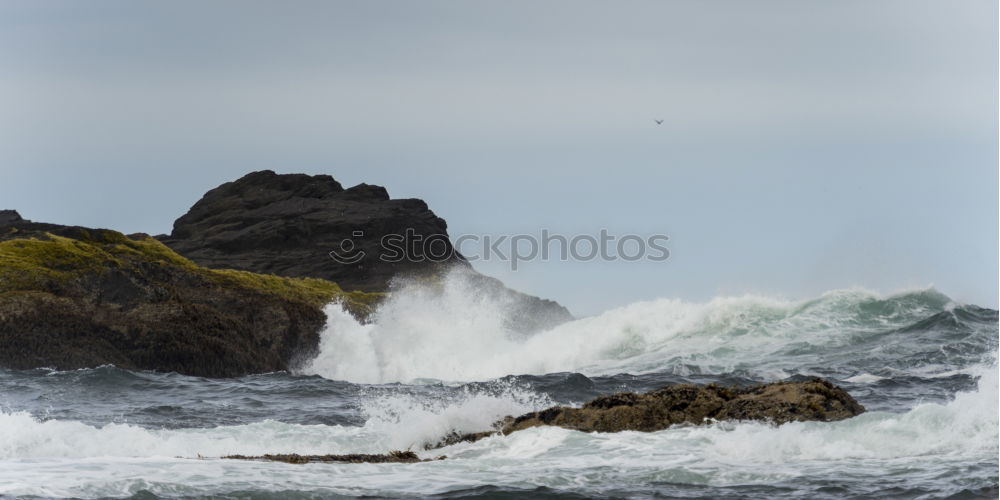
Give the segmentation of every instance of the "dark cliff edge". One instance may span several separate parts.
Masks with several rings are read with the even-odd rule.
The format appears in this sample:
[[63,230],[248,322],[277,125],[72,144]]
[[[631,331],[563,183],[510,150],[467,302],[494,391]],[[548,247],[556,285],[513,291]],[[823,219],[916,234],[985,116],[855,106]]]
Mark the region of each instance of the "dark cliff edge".
[[30,222],[8,213],[0,222],[0,366],[18,369],[39,368],[73,369],[112,364],[128,369],[148,369],[200,376],[223,377],[292,369],[297,361],[315,352],[325,317],[321,307],[337,297],[359,317],[369,313],[379,294],[345,292],[332,282],[315,279],[296,279],[238,271],[208,269],[192,262],[145,234],[124,235],[116,231]]
[[[476,273],[461,254],[454,249],[448,235],[446,222],[429,209],[426,203],[418,199],[391,199],[384,187],[363,184],[346,189],[329,175],[279,174],[266,170],[251,173],[235,181],[223,184],[209,191],[175,222],[171,234],[158,237],[164,244],[200,265],[211,268],[227,268],[292,277],[308,277],[329,280],[348,290],[388,292],[395,278],[412,277],[432,280],[446,272],[459,271],[478,289],[509,305],[510,329],[527,333],[549,328],[574,318],[558,303],[510,290],[501,281]],[[331,255],[331,251],[341,258],[340,262]]]
[[[415,199],[391,200],[384,188],[363,184],[346,190],[328,175],[278,174],[271,171],[258,171],[211,189],[174,223],[171,234],[157,237],[178,253],[205,267],[228,268],[293,277],[314,277],[336,282],[347,289],[382,292],[387,290],[391,279],[397,275],[430,272],[444,264],[467,265],[445,238],[439,244],[448,257],[440,262],[430,262],[419,244],[409,245],[404,258],[391,262],[378,258],[384,253],[380,247],[382,236],[392,234],[412,234],[415,239],[447,234],[445,221],[431,212],[423,201]],[[338,262],[329,254],[337,251],[348,261],[363,251],[365,257],[353,263]],[[350,249],[342,247],[349,240]]]

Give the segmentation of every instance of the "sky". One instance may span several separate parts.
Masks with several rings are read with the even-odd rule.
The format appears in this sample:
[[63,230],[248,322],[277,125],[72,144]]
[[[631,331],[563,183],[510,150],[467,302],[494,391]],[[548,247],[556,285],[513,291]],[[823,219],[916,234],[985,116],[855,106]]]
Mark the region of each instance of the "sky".
[[997,2],[988,0],[686,1],[295,1],[6,1],[0,2],[0,209],[12,207],[31,220],[111,228],[126,232],[164,233],[207,190],[257,169],[332,175],[346,187],[363,182],[385,186],[393,198],[419,197],[448,222],[450,235],[564,234],[668,235],[667,261],[531,261],[511,271],[509,261],[476,262],[476,268],[520,290],[559,301],[581,316],[640,300],[667,297],[693,301],[750,293],[804,300],[834,289],[859,287],[887,293],[931,285],[959,302],[998,306],[998,105]]

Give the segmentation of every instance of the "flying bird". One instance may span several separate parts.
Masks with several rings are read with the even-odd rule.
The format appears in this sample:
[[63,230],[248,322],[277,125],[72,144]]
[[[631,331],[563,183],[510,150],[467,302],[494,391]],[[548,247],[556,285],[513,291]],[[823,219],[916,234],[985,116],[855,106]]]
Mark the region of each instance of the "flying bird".
[[656,125],[660,125],[662,124],[664,120],[662,119],[654,119],[654,121],[658,124]]

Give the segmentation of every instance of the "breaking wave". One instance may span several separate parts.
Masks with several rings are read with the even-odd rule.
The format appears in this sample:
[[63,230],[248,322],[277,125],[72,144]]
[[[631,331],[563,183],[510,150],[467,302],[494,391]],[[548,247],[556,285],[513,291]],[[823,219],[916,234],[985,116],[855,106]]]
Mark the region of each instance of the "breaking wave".
[[[220,498],[481,496],[716,497],[791,498],[996,496],[998,439],[997,311],[956,303],[932,288],[885,295],[859,289],[831,291],[811,300],[797,301],[758,296],[720,297],[703,303],[664,299],[636,303],[530,335],[508,329],[512,309],[459,275],[449,275],[440,286],[404,285],[380,308],[369,323],[360,323],[335,304],[326,308],[328,319],[317,357],[298,373],[271,373],[232,379],[213,379],[104,367],[72,371],[0,370],[0,496],[173,498],[211,496]],[[870,411],[839,422],[794,422],[779,426],[756,422],[724,422],[695,426],[676,426],[657,432],[583,433],[555,427],[535,428],[433,450],[423,448],[450,433],[487,430],[498,419],[560,404],[576,405],[597,395],[624,390],[643,391],[673,383],[745,384],[814,375],[830,378],[853,394]],[[325,464],[307,465],[215,459],[223,455],[380,453],[409,448],[425,459],[447,454],[448,460],[411,464]]]
[[782,379],[797,373],[829,376],[828,367],[837,366],[843,378],[858,377],[862,380],[908,373],[923,376],[980,362],[996,349],[996,311],[958,304],[933,289],[914,290],[886,296],[860,289],[830,291],[813,300],[793,301],[759,296],[721,297],[702,303],[668,299],[640,302],[567,323],[531,336],[508,330],[503,305],[484,299],[461,274],[450,274],[439,289],[411,283],[395,293],[376,313],[371,323],[361,324],[334,303],[325,308],[329,321],[321,336],[320,354],[302,369],[304,373],[359,383],[410,382],[425,379],[454,382],[490,379],[510,374],[539,374],[572,371],[591,376],[664,371],[685,375],[703,373],[744,373],[762,380]]

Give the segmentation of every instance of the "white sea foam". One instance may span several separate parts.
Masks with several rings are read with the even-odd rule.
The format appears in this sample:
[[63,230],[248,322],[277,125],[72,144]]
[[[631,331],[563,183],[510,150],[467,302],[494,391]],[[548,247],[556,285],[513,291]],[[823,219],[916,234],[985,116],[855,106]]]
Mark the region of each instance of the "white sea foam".
[[844,381],[853,383],[866,384],[870,384],[878,382],[887,379],[887,377],[883,377],[870,374],[866,373],[863,373],[844,379]]
[[490,429],[495,422],[508,415],[518,415],[551,406],[556,403],[547,397],[510,384],[494,384],[489,393],[466,390],[460,395],[446,399],[429,399],[418,394],[396,394],[385,396],[365,398],[362,407],[366,419],[365,428],[380,436],[389,449],[421,449],[426,444],[433,444],[452,431],[460,433],[476,432]]
[[[599,449],[616,448],[615,459],[654,460],[682,456],[708,463],[753,465],[770,464],[793,465],[803,460],[888,459],[951,455],[996,455],[998,437],[998,385],[997,366],[979,366],[973,371],[979,378],[976,390],[957,393],[953,400],[943,404],[931,403],[920,404],[905,413],[871,412],[840,422],[797,422],[776,426],[764,423],[746,422],[741,423],[723,422],[706,426],[680,426],[650,434],[629,432],[585,435]],[[566,439],[579,439],[565,432],[548,428],[537,428],[484,442],[454,445],[450,451],[457,456],[509,455],[509,448],[523,446],[518,440],[531,441],[546,433],[554,433]]]
[[[910,484],[925,480],[933,492],[958,492],[968,484],[995,484],[998,429],[996,352],[984,365],[970,366],[969,360],[892,364],[913,354],[933,356],[995,349],[995,330],[979,337],[958,328],[923,335],[918,327],[889,338],[885,335],[949,309],[947,298],[928,289],[886,297],[862,290],[835,291],[807,302],[753,296],[718,298],[701,304],[668,299],[637,303],[529,336],[507,330],[509,308],[480,293],[462,276],[451,275],[441,287],[404,286],[377,313],[372,324],[361,324],[332,304],[318,357],[304,371],[330,378],[361,382],[485,380],[510,374],[576,371],[591,375],[652,371],[727,373],[745,369],[762,378],[783,378],[806,367],[871,358],[867,365],[844,373],[846,382],[875,384],[884,376],[946,377],[961,374],[979,377],[977,390],[958,394],[949,402],[920,404],[902,413],[871,412],[842,422],[791,423],[777,427],[761,423],[725,423],[671,428],[660,432],[584,433],[558,428],[536,428],[425,452],[422,447],[448,433],[486,430],[496,419],[552,405],[551,400],[525,389],[495,382],[461,392],[424,391],[424,386],[369,387],[359,401],[366,421],[362,426],[302,425],[270,421],[211,428],[153,429],[127,424],[90,425],[68,420],[44,420],[24,412],[0,412],[0,495],[97,497],[130,495],[145,490],[168,496],[291,490],[331,495],[416,496],[490,485],[506,488],[547,487],[590,495],[614,496],[642,485],[772,485],[787,480],[799,485],[804,479],[870,485],[896,480]],[[213,459],[227,454],[300,453],[379,453],[408,447],[427,459],[446,454],[450,459],[417,464],[294,465]],[[958,330],[958,341],[942,349],[943,336]]]
[[75,421],[57,420],[41,420],[25,412],[0,412],[0,459],[56,457],[65,458],[102,457],[176,457],[221,456],[233,454],[256,455],[267,453],[288,453],[311,454],[380,453],[401,449],[422,449],[426,443],[435,443],[450,431],[469,432],[488,430],[494,422],[507,415],[517,415],[556,404],[548,398],[510,384],[494,384],[479,391],[468,390],[447,399],[429,398],[422,394],[373,394],[362,397],[362,410],[367,421],[364,426],[316,425],[300,425],[267,420],[251,424],[208,428],[149,429],[134,425],[113,423],[98,427]]
[[348,452],[370,447],[359,433],[364,429],[333,426],[287,424],[270,420],[246,425],[224,426],[209,429],[191,428],[170,430],[162,429],[149,429],[127,424],[109,424],[97,427],[74,421],[54,420],[40,421],[25,412],[0,413],[0,458],[85,457],[175,457],[220,456],[230,454],[257,454],[275,452],[326,453]]
[[[382,452],[392,449],[418,448],[452,430],[466,432],[486,429],[501,416],[526,412],[553,404],[547,398],[511,386],[491,394],[471,391],[449,400],[428,400],[418,394],[365,398],[364,411],[368,421],[361,427],[287,424],[268,420],[252,424],[209,428],[149,429],[127,424],[109,424],[97,427],[74,421],[54,420],[41,421],[25,412],[0,412],[0,459],[15,458],[120,456],[125,457],[187,457],[276,452],[321,453]],[[773,440],[768,449],[776,450],[775,460],[799,458],[831,459],[867,456],[907,456],[996,446],[998,427],[997,370],[995,365],[972,370],[980,378],[976,391],[959,393],[946,404],[925,403],[901,414],[872,412],[838,423],[794,423],[778,426],[750,423],[674,428],[660,433],[666,438],[703,440],[698,449],[711,450],[712,439],[723,439],[714,454],[740,456],[740,442],[750,449]],[[753,459],[762,459],[758,448]],[[457,447],[483,448],[476,444]]]
[[744,368],[765,379],[780,379],[817,361],[822,351],[864,341],[884,330],[903,326],[943,310],[949,299],[929,289],[887,297],[863,290],[834,291],[812,301],[791,301],[757,296],[721,297],[701,304],[666,298],[636,303],[592,317],[580,319],[528,337],[506,328],[506,304],[498,303],[478,291],[461,272],[446,276],[442,288],[412,284],[401,288],[378,310],[371,324],[360,324],[334,303],[325,309],[329,321],[322,335],[320,354],[302,371],[334,379],[363,383],[406,382],[424,378],[451,381],[485,380],[510,374],[537,374],[575,370],[590,375],[671,370],[684,376],[694,367],[703,372],[725,373]]
[[487,485],[525,488],[540,486],[592,492],[654,481],[722,486],[738,484],[767,484],[813,475],[837,478],[882,478],[894,471],[935,477],[952,465],[967,470],[963,464],[996,462],[998,433],[996,365],[978,368],[978,388],[944,404],[921,404],[902,414],[874,412],[840,422],[794,423],[776,426],[758,423],[721,423],[709,426],[681,426],[653,433],[588,434],[559,428],[534,428],[511,434],[419,453],[428,458],[445,453],[450,459],[422,464],[387,464],[292,466],[287,464],[180,458],[234,453],[253,454],[268,452],[331,453],[387,451],[386,446],[403,441],[416,442],[429,433],[449,427],[476,426],[500,412],[534,405],[515,390],[493,396],[474,394],[431,408],[419,398],[396,398],[368,404],[369,423],[362,427],[308,426],[271,422],[207,429],[152,430],[117,424],[95,427],[69,421],[40,421],[24,413],[0,413],[0,494],[91,497],[132,494],[143,489],[164,495],[216,493],[254,489],[277,491],[287,488],[345,494],[414,495]]

